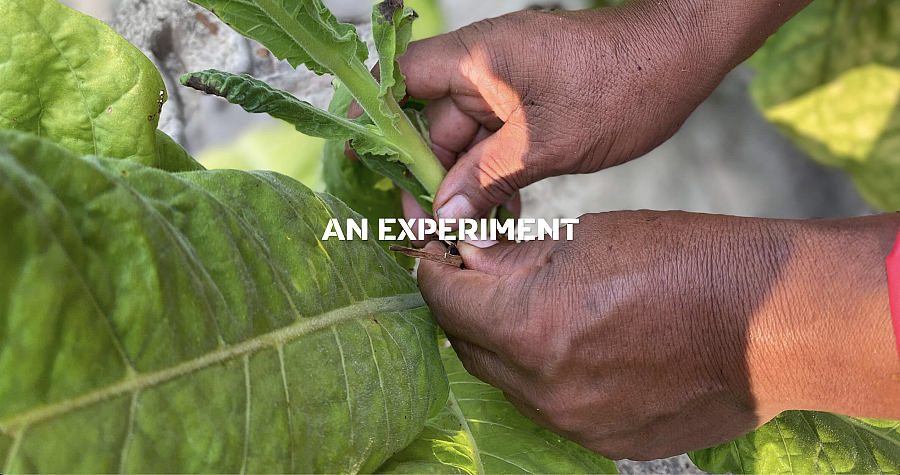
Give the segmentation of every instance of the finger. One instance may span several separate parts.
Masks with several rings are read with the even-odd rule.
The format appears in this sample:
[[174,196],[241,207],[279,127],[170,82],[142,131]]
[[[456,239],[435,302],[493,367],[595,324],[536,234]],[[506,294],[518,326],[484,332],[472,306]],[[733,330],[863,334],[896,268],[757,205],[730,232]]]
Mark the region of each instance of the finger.
[[353,161],[359,161],[359,158],[351,146],[349,141],[345,141],[347,142],[344,142],[344,153],[345,157]]
[[[401,194],[401,200],[404,217],[409,220],[413,220],[411,227],[416,232],[418,232],[418,225],[417,220],[431,218],[433,217],[423,210],[412,194],[404,190]],[[425,246],[429,242],[428,236],[415,236],[415,238],[410,240],[411,244],[415,247],[420,248]]]
[[503,391],[518,394],[520,390],[520,385],[525,381],[506,365],[497,354],[467,341],[448,335],[448,339],[467,372],[484,382]]
[[491,131],[486,126],[481,126],[477,132],[475,137],[469,146],[464,151],[468,152],[477,145],[482,142],[493,134],[497,130]]
[[432,100],[448,96],[454,92],[466,92],[473,94],[476,90],[474,85],[467,81],[459,81],[463,78],[459,73],[459,68],[468,54],[465,48],[459,40],[459,33],[453,32],[410,43],[405,54],[397,59],[402,72],[406,77],[406,83],[407,93],[411,96],[420,99]]
[[[538,268],[532,266],[520,268],[512,274],[500,276],[473,270],[464,270],[445,264],[422,260],[418,269],[418,283],[424,299],[430,306],[439,325],[448,333],[492,351],[501,352],[512,342],[512,337],[524,313],[518,310],[526,300]],[[431,242],[424,249],[429,252],[444,253],[446,248],[438,242]]]
[[477,145],[468,153],[461,155],[442,183],[434,200],[434,210],[439,219],[451,219],[474,218],[495,207],[506,203],[519,189],[540,179],[557,174],[552,159],[542,156],[531,142],[528,127],[514,123],[509,123]]
[[477,121],[460,110],[451,98],[443,98],[429,102],[423,111],[430,125],[430,135],[435,151],[445,168],[449,169],[454,164],[459,153],[467,149],[472,143],[481,127]]

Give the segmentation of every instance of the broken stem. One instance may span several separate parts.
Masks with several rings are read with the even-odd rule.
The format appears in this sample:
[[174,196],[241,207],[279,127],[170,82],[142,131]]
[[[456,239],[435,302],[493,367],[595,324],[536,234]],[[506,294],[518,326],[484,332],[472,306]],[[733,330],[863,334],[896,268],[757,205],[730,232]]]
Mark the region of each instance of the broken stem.
[[424,259],[465,269],[462,257],[457,255],[453,255],[449,253],[433,253],[396,245],[390,245],[389,248],[391,251],[398,252],[410,257]]

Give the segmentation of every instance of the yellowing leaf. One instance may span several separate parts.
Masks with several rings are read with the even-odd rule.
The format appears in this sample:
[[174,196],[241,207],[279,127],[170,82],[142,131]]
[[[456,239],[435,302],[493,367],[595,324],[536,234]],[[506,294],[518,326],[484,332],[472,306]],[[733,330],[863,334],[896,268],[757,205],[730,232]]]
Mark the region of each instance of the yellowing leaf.
[[900,211],[900,103],[898,99],[897,73],[900,69],[900,3],[895,0],[816,0],[774,34],[750,62],[759,72],[751,86],[751,95],[759,107],[798,145],[820,163],[843,168],[850,174],[863,196],[876,207],[886,211]]
[[[900,104],[900,69],[876,64],[871,64],[846,71],[832,81],[784,103],[779,104],[764,111],[766,117],[780,126],[790,130],[792,134],[820,142],[837,161],[844,159],[864,162],[868,160],[877,142],[888,128],[891,117]],[[819,157],[829,162],[831,157]]]
[[151,166],[159,166],[162,161],[158,155],[156,131],[162,106],[167,98],[162,78],[149,59],[104,23],[50,0],[2,0],[0,4],[0,127],[30,132],[49,139],[77,154],[86,154],[130,160]]

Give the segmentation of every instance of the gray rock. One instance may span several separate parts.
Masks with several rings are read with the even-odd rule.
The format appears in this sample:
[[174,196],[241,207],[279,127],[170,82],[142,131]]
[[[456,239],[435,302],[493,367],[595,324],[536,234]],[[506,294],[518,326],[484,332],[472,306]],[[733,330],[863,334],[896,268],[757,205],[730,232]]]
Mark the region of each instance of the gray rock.
[[[241,108],[180,85],[178,79],[182,74],[209,69],[217,69],[238,74],[250,74],[321,108],[326,108],[332,95],[331,76],[318,76],[302,67],[296,70],[286,62],[277,60],[267,49],[257,42],[244,38],[203,8],[184,0],[122,0],[111,26],[150,58],[163,75],[169,95],[160,120],[160,127],[193,154],[211,144],[220,144],[234,137],[242,130],[251,124],[272,122],[268,116],[246,114]],[[371,37],[371,29],[358,6],[361,2],[343,2],[346,6],[336,9],[342,22],[356,22],[362,38]]]
[[644,462],[625,460],[617,461],[616,463],[621,474],[626,475],[697,475],[701,475],[709,473],[698,469],[690,460],[686,454],[674,457]]

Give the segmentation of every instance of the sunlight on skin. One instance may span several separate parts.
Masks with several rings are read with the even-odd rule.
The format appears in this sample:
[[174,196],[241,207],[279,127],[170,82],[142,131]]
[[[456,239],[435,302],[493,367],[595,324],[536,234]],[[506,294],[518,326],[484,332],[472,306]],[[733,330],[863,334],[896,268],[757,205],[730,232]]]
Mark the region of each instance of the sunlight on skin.
[[[490,138],[502,141],[504,157],[502,170],[495,167],[500,161],[492,163],[483,160],[473,170],[480,185],[486,187],[494,183],[498,177],[513,176],[526,170],[525,159],[530,146],[530,137],[528,121],[520,95],[515,89],[493,73],[493,66],[488,52],[481,48],[471,49],[458,66],[458,77],[463,81],[450,85],[454,98],[435,99],[424,111],[432,123],[435,154],[448,169],[467,157],[480,156],[491,142],[484,142]],[[432,217],[420,207],[412,196],[404,192],[403,200],[404,214],[409,219]],[[420,237],[412,242],[417,246],[423,246],[426,242]],[[459,108],[464,108],[477,117],[465,116]],[[513,203],[511,207],[517,212],[519,203]],[[438,116],[455,118],[441,120]],[[468,134],[474,130],[474,138]],[[455,230],[459,227],[454,225],[450,227]],[[454,149],[462,149],[458,154]]]
[[[494,183],[497,177],[510,176],[525,170],[525,157],[530,146],[528,121],[520,94],[493,72],[493,66],[489,54],[480,47],[470,51],[468,56],[459,66],[460,75],[469,81],[471,88],[465,87],[457,93],[473,98],[481,97],[493,114],[503,125],[492,134],[502,134],[505,158],[503,163],[507,168],[502,170],[478,168],[478,181],[483,186],[488,186]],[[465,160],[467,154],[481,152],[477,143],[471,151],[461,154],[458,160]],[[494,124],[489,123],[485,125],[489,131]],[[482,137],[481,144],[486,137]]]
[[[894,377],[900,369],[896,361],[896,345],[893,338],[885,272],[878,264],[882,261],[880,246],[872,233],[864,233],[851,237],[826,222],[821,223],[822,234],[813,236],[804,232],[791,236],[791,250],[764,300],[749,319],[746,361],[753,394],[757,395],[757,413],[763,423],[784,410],[797,409],[835,412],[858,417],[885,417],[890,414],[900,415],[895,405],[899,400],[862,400],[859,394],[888,394],[898,389]],[[841,251],[843,238],[859,252],[859,259],[834,261],[824,257]],[[870,240],[869,245],[859,245],[863,240]],[[884,316],[873,320],[872,315]]]

